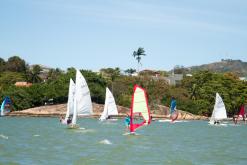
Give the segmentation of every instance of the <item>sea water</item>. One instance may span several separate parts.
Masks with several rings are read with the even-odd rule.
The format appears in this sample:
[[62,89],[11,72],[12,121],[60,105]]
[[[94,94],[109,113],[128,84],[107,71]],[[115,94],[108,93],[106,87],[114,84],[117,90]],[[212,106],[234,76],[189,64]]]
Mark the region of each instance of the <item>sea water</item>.
[[170,124],[169,122],[152,122],[150,125],[137,130],[137,135],[124,135],[125,131],[124,123],[122,119],[114,122],[100,122],[96,119],[80,118],[78,122],[82,129],[67,129],[65,125],[61,125],[58,118],[7,117],[0,117],[0,164],[19,164],[23,165],[50,164],[67,165],[65,164],[85,165],[89,164],[116,165],[127,165],[131,164],[136,165],[150,164],[173,165],[191,165],[195,164],[202,165],[224,164],[247,165],[247,125],[235,126],[231,124],[227,124],[224,126],[211,126],[205,121],[193,121]]

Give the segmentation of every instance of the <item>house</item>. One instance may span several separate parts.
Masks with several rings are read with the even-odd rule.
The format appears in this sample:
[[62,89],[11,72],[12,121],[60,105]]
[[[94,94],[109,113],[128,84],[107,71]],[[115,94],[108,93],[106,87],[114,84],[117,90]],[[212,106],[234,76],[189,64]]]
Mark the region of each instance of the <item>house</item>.
[[243,81],[247,81],[247,77],[239,77],[239,79]]
[[32,86],[32,83],[26,82],[16,82],[15,85],[17,87],[28,87]]
[[147,70],[143,70],[139,72],[139,75],[147,75],[151,77],[155,80],[163,80],[168,81],[166,82],[170,85],[176,85],[180,83],[183,78],[183,74],[174,74],[174,72],[168,76],[166,77],[162,76],[160,72],[159,71],[155,71],[146,69]]
[[165,77],[165,78],[169,85],[176,85],[180,83],[183,78],[183,74],[172,74],[167,77]]

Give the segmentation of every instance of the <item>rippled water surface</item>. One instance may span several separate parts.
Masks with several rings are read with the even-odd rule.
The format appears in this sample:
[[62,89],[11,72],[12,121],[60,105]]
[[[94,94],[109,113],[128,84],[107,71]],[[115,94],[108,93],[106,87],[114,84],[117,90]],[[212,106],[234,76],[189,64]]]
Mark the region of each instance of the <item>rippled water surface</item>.
[[222,164],[247,165],[247,125],[235,126],[231,124],[224,126],[209,126],[206,121],[194,121],[171,124],[167,122],[152,122],[150,126],[144,128],[137,131],[139,135],[135,136],[131,135],[125,136],[123,119],[110,123],[101,123],[96,119],[79,119],[78,122],[82,128],[77,130],[67,129],[64,125],[60,125],[58,118],[3,117],[0,120],[0,164],[57,164],[61,165],[66,164],[102,164],[111,165],[132,164],[136,165],[151,164],[171,164],[178,165],[203,164],[207,165],[218,164]]

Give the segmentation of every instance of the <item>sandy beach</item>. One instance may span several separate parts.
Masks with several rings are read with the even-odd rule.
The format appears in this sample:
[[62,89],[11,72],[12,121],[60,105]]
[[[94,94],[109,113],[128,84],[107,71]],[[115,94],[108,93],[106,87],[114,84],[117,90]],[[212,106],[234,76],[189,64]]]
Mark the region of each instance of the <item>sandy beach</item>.
[[[55,105],[49,105],[31,108],[19,111],[13,111],[6,115],[10,116],[23,116],[42,117],[57,117],[63,115],[67,114],[66,113],[67,104],[59,104]],[[155,119],[168,119],[169,117],[169,108],[164,106],[159,105],[155,108],[157,109],[151,109],[151,114],[154,120]],[[195,115],[185,111],[179,110],[178,109],[179,114],[178,116],[178,120],[207,120],[208,118],[204,116]],[[99,104],[93,103],[93,111],[94,113],[90,117],[98,118],[101,114],[103,110],[104,106],[103,104]],[[119,114],[119,115],[113,117],[120,118],[125,117],[126,113],[129,113],[129,108],[128,108],[121,106],[117,106]]]

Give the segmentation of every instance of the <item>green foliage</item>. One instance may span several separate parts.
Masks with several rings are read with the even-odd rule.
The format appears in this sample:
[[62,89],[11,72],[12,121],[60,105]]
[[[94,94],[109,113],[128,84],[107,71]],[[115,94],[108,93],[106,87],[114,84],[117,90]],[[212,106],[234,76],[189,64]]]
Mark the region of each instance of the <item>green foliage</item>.
[[42,70],[40,66],[38,65],[34,65],[32,69],[28,71],[27,76],[29,78],[27,78],[29,82],[36,83],[38,83],[42,81],[40,77],[39,78],[39,74],[40,74]]
[[5,96],[9,96],[11,99],[13,103],[13,109],[16,110],[24,109],[28,108],[33,107],[32,102],[32,98],[28,93],[26,90],[26,88],[18,88],[14,86],[9,86],[9,87],[2,91],[1,94],[1,96],[2,100]]
[[10,57],[6,63],[5,71],[6,70],[14,72],[21,72],[25,73],[27,69],[27,66],[25,61],[19,57],[17,56],[12,56],[14,57]]
[[[89,87],[92,100],[94,102],[103,104],[105,99],[105,88],[110,86],[117,104],[127,107],[130,107],[134,84],[137,84],[146,89],[149,103],[152,109],[155,109],[158,104],[169,106],[171,97],[174,96],[177,101],[177,108],[196,114],[211,116],[215,100],[215,95],[217,91],[224,101],[229,116],[236,113],[240,105],[247,102],[247,82],[240,81],[236,75],[232,73],[225,73],[223,74],[204,71],[195,72],[192,77],[185,77],[180,86],[169,86],[165,80],[159,78],[155,78],[148,74],[142,74],[136,77],[121,75],[119,68],[102,68],[100,74],[87,70],[81,70],[81,72],[85,78]],[[54,103],[67,103],[68,92],[70,77],[75,81],[76,68],[68,68],[66,72],[64,72],[59,69],[51,69],[48,75],[48,81],[44,82],[41,82],[38,77],[41,72],[41,69],[38,65],[33,67],[33,69],[25,68],[26,64],[25,61],[18,57],[14,56],[14,57],[9,58],[7,62],[0,58],[0,96],[2,99],[6,96],[10,96],[13,101],[15,110],[19,110],[42,105],[50,99],[54,99]],[[18,81],[26,81],[26,79],[34,83],[31,87],[15,87],[14,84]],[[166,75],[167,72],[158,71],[157,73]],[[127,73],[132,73],[135,69],[127,70]],[[17,67],[13,67],[16,63]]]
[[198,109],[196,111],[197,114],[204,114],[210,116],[212,112],[215,99],[215,93],[218,92],[221,96],[224,101],[228,114],[229,115],[233,115],[237,111],[239,107],[242,103],[242,97],[247,95],[247,93],[246,86],[244,82],[237,79],[236,80],[236,76],[231,75],[227,74],[222,74],[214,73],[207,71],[201,71],[193,75],[193,77],[188,77],[183,80],[182,86],[189,91],[190,98],[193,98],[194,109]]
[[62,76],[62,71],[58,68],[54,69],[51,69],[49,70],[47,80],[48,78],[48,82],[50,82],[54,81],[58,79],[61,74]]
[[4,59],[0,58],[0,73],[4,71],[5,69],[5,67],[6,63]]
[[24,74],[23,73],[11,72],[8,71],[0,73],[0,89],[5,88],[3,87],[9,86],[15,84],[15,82],[20,81],[25,81],[25,79],[26,79]]
[[126,69],[124,72],[130,76],[131,75],[136,72],[136,69],[128,68],[130,69]]

